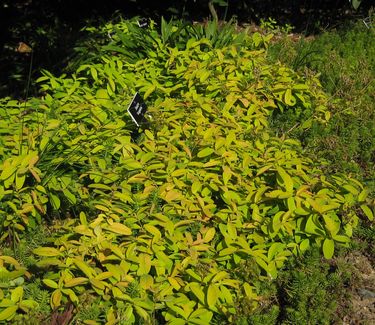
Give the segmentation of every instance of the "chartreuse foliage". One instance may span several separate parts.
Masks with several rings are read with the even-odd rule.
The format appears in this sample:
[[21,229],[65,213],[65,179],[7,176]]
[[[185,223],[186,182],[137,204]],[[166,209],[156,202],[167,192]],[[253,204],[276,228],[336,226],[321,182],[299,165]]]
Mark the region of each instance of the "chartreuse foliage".
[[[1,287],[0,322],[18,318],[19,314],[39,307],[35,301],[23,300],[23,283],[33,277],[42,277],[42,284],[49,290],[51,310],[58,310],[70,302],[78,308],[88,295],[99,304],[95,319],[90,319],[87,312],[79,312],[75,318],[86,323],[128,324],[151,323],[162,318],[169,324],[208,324],[219,316],[233,322],[237,303],[243,301],[255,310],[258,299],[255,283],[267,277],[274,278],[288,256],[301,254],[312,245],[320,245],[326,258],[331,258],[336,245],[348,243],[358,220],[359,207],[372,220],[373,212],[366,202],[367,192],[358,181],[339,174],[328,178],[319,169],[325,162],[308,159],[297,140],[270,136],[268,118],[274,110],[299,109],[311,111],[309,123],[328,121],[327,99],[316,78],[304,79],[282,65],[267,65],[265,46],[267,39],[258,34],[241,36],[244,46],[228,40],[222,48],[215,48],[209,38],[196,39],[189,33],[176,35],[179,45],[171,47],[165,37],[169,24],[160,37],[154,29],[141,31],[127,21],[105,27],[112,30],[111,43],[100,50],[102,55],[79,67],[72,76],[55,77],[46,72],[39,80],[44,96],[21,103],[3,98],[0,110],[1,122],[0,213],[3,244],[22,240],[24,232],[51,221],[49,243],[31,250],[37,260],[31,273],[12,257],[1,255],[0,274],[4,283]],[[148,123],[137,133],[125,109],[136,90],[144,97],[149,107]],[[139,33],[144,33],[145,46],[139,49],[142,58],[130,60],[124,37],[132,41]],[[246,265],[252,265],[248,279],[239,278],[234,271]]]

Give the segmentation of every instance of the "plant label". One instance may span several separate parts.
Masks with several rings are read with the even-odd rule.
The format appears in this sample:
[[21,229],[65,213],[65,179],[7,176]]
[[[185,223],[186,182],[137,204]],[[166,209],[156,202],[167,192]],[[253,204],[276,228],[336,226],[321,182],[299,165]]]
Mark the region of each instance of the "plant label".
[[143,18],[139,19],[137,23],[139,24],[137,25],[141,28],[145,28],[148,27],[148,19],[146,18]]
[[142,123],[146,121],[145,116],[146,110],[147,112],[147,107],[142,98],[138,93],[136,93],[133,98],[128,108],[128,112],[130,115],[135,124],[139,127]]

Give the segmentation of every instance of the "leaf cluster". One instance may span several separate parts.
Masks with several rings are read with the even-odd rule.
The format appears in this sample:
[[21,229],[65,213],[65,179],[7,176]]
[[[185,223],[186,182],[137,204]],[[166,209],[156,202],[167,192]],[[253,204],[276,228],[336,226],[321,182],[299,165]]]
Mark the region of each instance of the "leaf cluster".
[[[47,243],[32,249],[37,261],[33,267],[50,293],[50,308],[56,312],[71,303],[77,307],[90,296],[102,304],[98,310],[79,314],[87,321],[136,324],[161,318],[169,324],[208,324],[219,317],[234,321],[238,302],[247,303],[252,310],[260,304],[256,282],[275,277],[291,255],[300,255],[312,245],[318,245],[326,258],[332,258],[336,245],[347,245],[361,213],[372,219],[373,215],[364,186],[356,180],[342,175],[326,176],[320,167],[326,162],[309,158],[298,140],[274,136],[270,129],[269,118],[275,111],[310,111],[305,127],[314,122],[325,123],[329,118],[328,100],[315,76],[307,79],[280,64],[268,64],[265,49],[269,36],[242,34],[220,42],[209,37],[198,38],[178,32],[173,25],[164,23],[160,35],[151,24],[149,30],[140,30],[131,21],[105,26],[114,41],[101,49],[101,55],[81,64],[72,75],[56,77],[46,71],[39,81],[43,96],[21,103],[7,99],[1,100],[0,213],[3,242],[22,241],[24,231],[48,223],[51,230]],[[15,288],[7,286],[0,303],[2,320],[11,320],[19,310],[36,307],[36,301],[22,300],[22,283]],[[136,90],[146,100],[149,107],[148,121],[137,131],[126,111],[126,107]],[[32,276],[11,257],[3,255],[0,260],[12,265],[1,268],[6,275],[21,267],[20,276]],[[246,264],[251,266],[252,273],[250,278],[237,277],[236,270]],[[138,40],[140,49],[134,56],[131,40]],[[88,313],[100,319],[87,320]],[[137,33],[144,35],[142,44]],[[239,45],[238,36],[246,46]]]

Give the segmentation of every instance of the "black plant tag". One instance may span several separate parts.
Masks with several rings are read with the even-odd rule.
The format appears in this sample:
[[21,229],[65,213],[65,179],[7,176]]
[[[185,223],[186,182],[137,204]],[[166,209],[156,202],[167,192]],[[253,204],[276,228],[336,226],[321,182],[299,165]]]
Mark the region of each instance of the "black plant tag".
[[138,25],[140,28],[144,28],[148,27],[149,22],[147,18],[142,18],[138,20]]
[[145,116],[146,110],[147,112],[147,107],[142,98],[138,93],[136,93],[133,98],[128,108],[128,111],[131,117],[135,124],[139,127],[142,123],[146,121]]

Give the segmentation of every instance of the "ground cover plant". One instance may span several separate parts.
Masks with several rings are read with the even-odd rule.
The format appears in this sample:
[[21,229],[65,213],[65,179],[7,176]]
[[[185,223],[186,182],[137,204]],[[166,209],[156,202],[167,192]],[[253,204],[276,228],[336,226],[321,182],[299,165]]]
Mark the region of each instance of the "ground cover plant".
[[[375,108],[373,99],[375,74],[374,69],[374,48],[373,39],[374,31],[361,20],[335,30],[327,30],[323,34],[305,38],[301,35],[292,33],[289,26],[279,27],[274,20],[269,20],[263,27],[276,33],[268,52],[271,62],[278,59],[303,74],[317,74],[323,87],[334,100],[331,119],[327,125],[316,124],[304,130],[299,127],[305,120],[304,111],[297,115],[290,111],[283,114],[275,114],[271,122],[273,130],[279,135],[286,134],[301,140],[305,149],[327,159],[329,163],[328,168],[329,172],[342,171],[360,179],[368,186],[370,196],[374,197],[374,184],[375,177],[374,154]],[[301,270],[296,273],[293,266],[288,266],[273,286],[262,290],[265,301],[261,310],[249,317],[250,323],[317,323],[356,322],[373,323],[372,303],[364,293],[359,295],[358,292],[367,292],[365,288],[373,290],[369,277],[374,267],[373,235],[373,224],[363,221],[357,230],[350,248],[339,252],[338,257],[328,263],[324,260],[307,258],[302,260]],[[310,299],[308,294],[315,287],[319,293]],[[311,280],[306,283],[305,278]]]
[[290,259],[286,268],[281,272],[277,281],[265,283],[262,289],[263,302],[263,306],[256,311],[246,317],[246,310],[242,315],[238,323],[243,324],[326,324],[339,323],[342,319],[340,313],[340,307],[337,302],[347,299],[348,304],[342,307],[350,310],[349,303],[350,299],[346,289],[352,283],[353,271],[349,263],[345,263],[341,260],[328,261],[322,260],[321,256],[318,250],[314,249],[309,251],[301,258]]
[[[285,132],[292,129],[289,135],[301,139],[308,150],[326,158],[331,162],[329,168],[334,171],[344,171],[362,179],[374,193],[375,187],[375,108],[374,104],[375,84],[375,46],[373,40],[375,33],[374,27],[368,29],[361,19],[339,30],[327,31],[321,35],[307,39],[296,40],[287,36],[281,37],[280,41],[273,44],[268,52],[271,60],[280,60],[292,68],[301,72],[319,73],[319,78],[324,88],[336,101],[331,121],[327,126],[315,125],[307,131],[292,127],[296,124],[301,123],[301,118],[292,114],[278,115],[273,124],[276,129]],[[375,16],[370,13],[370,21]]]
[[[0,216],[1,220],[0,293],[0,322],[54,319],[90,324],[139,324],[143,323],[202,324],[238,321],[239,306],[247,305],[250,313],[258,307],[261,281],[277,278],[279,270],[290,257],[302,255],[309,247],[318,246],[324,257],[331,258],[337,246],[348,244],[361,215],[373,220],[373,209],[367,196],[367,189],[356,179],[341,174],[325,175],[324,170],[325,161],[308,156],[297,139],[275,136],[268,121],[275,111],[307,111],[306,124],[325,123],[330,119],[329,100],[316,77],[304,77],[281,64],[269,64],[265,53],[271,35],[234,33],[230,27],[219,33],[214,22],[205,27],[168,23],[163,20],[159,32],[153,21],[147,29],[140,29],[135,22],[121,21],[93,31],[103,38],[85,59],[70,67],[73,71],[70,75],[55,76],[47,72],[39,80],[42,96],[21,102],[5,98],[1,100],[0,117]],[[136,90],[142,95],[149,107],[148,121],[138,130],[125,111]]]

